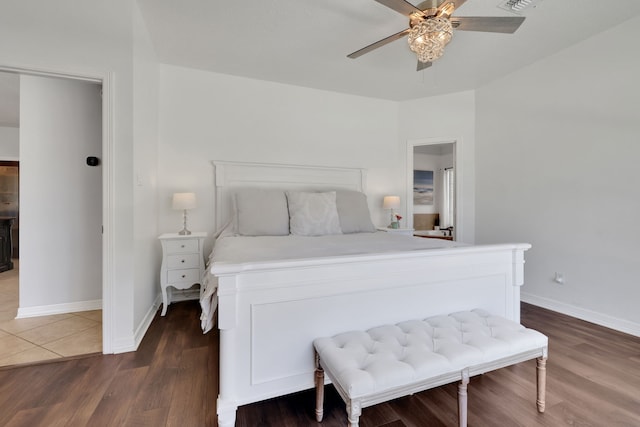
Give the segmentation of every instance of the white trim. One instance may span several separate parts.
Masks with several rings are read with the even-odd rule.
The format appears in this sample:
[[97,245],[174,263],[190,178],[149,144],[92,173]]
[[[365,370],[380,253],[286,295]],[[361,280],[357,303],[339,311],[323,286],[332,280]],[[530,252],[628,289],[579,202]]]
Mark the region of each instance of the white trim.
[[583,308],[555,300],[522,292],[521,299],[523,302],[538,306],[570,316],[612,329],[635,336],[640,337],[640,324]]
[[41,306],[23,307],[18,308],[16,319],[28,318],[33,317],[61,314],[102,309],[102,300],[90,300],[88,301],[82,301],[70,303],[54,304]]
[[35,68],[28,66],[10,66],[0,65],[0,71],[19,74],[72,79],[102,84],[102,154],[103,174],[102,178],[103,192],[102,198],[103,210],[102,265],[102,306],[103,354],[112,353],[114,348],[113,325],[114,321],[113,314],[115,296],[114,292],[115,288],[113,275],[114,267],[114,213],[115,187],[113,129],[114,125],[114,82],[115,76],[113,72],[101,73],[79,73],[68,71]]
[[135,332],[130,336],[113,341],[112,353],[116,354],[135,351],[137,350],[148,329],[155,318],[157,312],[162,302],[162,298],[160,294],[158,294],[152,305],[147,312]]
[[453,144],[454,150],[455,190],[455,196],[454,231],[456,240],[461,241],[465,241],[464,228],[464,215],[462,199],[463,195],[463,145],[461,137],[434,137],[432,138],[424,138],[411,140],[407,140],[406,154],[407,158],[405,167],[406,181],[406,191],[405,198],[407,217],[407,228],[413,228],[413,174],[414,148],[417,146],[447,144]]
[[[161,294],[158,294],[154,302],[145,315],[145,317],[136,330],[134,334],[134,347],[130,349],[124,351],[135,351],[139,346],[147,331],[155,317],[162,300]],[[116,353],[120,352],[124,352],[122,351],[116,351]]]
[[113,344],[111,349],[111,353],[116,354],[129,352],[134,351],[138,348],[137,347],[135,342],[135,338],[134,333],[130,335],[125,337],[120,337],[116,339],[113,339]]
[[77,74],[77,73],[65,71],[48,69],[40,69],[27,66],[20,66],[16,67],[10,66],[4,66],[0,65],[0,71],[2,72],[13,73],[23,75],[63,78],[95,83],[102,83],[105,76],[99,75]]
[[102,117],[103,125],[102,162],[103,166],[102,189],[103,226],[102,241],[102,281],[103,315],[102,329],[103,337],[103,354],[109,354],[114,352],[114,344],[113,327],[115,320],[113,315],[115,299],[114,266],[114,240],[115,220],[114,216],[115,184],[113,127],[114,123],[114,108],[115,104],[114,95],[114,81],[115,77],[113,73],[107,73],[102,80]]

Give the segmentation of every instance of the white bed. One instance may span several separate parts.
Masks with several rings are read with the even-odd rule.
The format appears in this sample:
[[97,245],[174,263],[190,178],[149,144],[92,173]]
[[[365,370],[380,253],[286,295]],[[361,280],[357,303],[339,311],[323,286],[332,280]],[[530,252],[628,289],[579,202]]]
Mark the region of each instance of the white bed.
[[[523,283],[524,252],[531,246],[527,244],[506,244],[481,246],[463,245],[438,239],[423,239],[386,233],[357,233],[350,236],[304,237],[232,237],[220,239],[216,244],[202,303],[212,311],[217,307],[217,326],[220,331],[220,392],[217,402],[218,424],[225,427],[234,426],[238,406],[314,387],[313,339],[355,329],[366,329],[377,325],[477,308],[520,322],[520,287]],[[365,191],[365,171],[358,169],[215,162],[216,222],[220,227],[232,217],[231,194],[240,187],[253,187],[320,191],[338,189]],[[291,253],[274,254],[271,250],[281,241],[289,242]],[[249,240],[251,250],[238,249],[232,239]],[[304,250],[292,245],[293,240],[300,240]],[[331,249],[322,249],[324,240]]]

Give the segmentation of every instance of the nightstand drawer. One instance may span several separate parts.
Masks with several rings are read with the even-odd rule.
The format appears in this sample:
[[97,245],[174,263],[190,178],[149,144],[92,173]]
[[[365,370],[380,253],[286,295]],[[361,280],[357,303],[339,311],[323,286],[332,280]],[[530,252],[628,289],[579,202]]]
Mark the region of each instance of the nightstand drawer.
[[177,270],[171,270],[167,271],[167,281],[169,284],[186,282],[195,283],[200,283],[200,269],[179,269]]
[[196,268],[200,267],[199,257],[199,253],[187,253],[189,254],[175,255],[171,255],[167,256],[167,269],[173,269],[179,268],[181,269]]
[[199,252],[199,241],[196,239],[176,239],[178,240],[167,241],[165,244],[167,253],[178,253]]

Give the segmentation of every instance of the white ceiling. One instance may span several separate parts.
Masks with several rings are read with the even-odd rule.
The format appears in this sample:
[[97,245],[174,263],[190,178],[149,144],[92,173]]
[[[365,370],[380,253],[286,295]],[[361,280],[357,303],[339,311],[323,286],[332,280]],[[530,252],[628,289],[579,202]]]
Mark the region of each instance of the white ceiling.
[[[443,56],[427,69],[416,73],[416,57],[409,49],[405,39],[398,40],[356,59],[349,59],[345,55],[408,27],[407,18],[373,0],[270,0],[250,1],[216,0],[138,0],[160,62],[264,80],[391,100],[404,100],[473,89],[558,51],[640,14],[640,0],[618,0],[614,3],[592,0],[541,0],[536,8],[525,11],[526,20],[515,34],[503,34],[456,31]],[[497,7],[501,0],[467,0],[453,16],[515,16]]]
[[[409,24],[404,16],[372,0],[180,0],[137,0],[146,23],[160,62],[263,80],[377,98],[399,101],[473,89],[563,49],[640,14],[640,0],[618,0],[614,3],[592,0],[541,0],[536,7],[525,12],[526,20],[515,34],[502,34],[456,31],[442,58],[425,70],[416,73],[416,56],[409,50],[405,39],[398,40],[356,59],[349,59],[345,55],[406,28]],[[14,76],[0,73],[0,125],[17,124],[17,90]],[[508,12],[497,7],[501,0],[467,0],[453,16],[513,16]],[[594,62],[599,56],[594,51]]]

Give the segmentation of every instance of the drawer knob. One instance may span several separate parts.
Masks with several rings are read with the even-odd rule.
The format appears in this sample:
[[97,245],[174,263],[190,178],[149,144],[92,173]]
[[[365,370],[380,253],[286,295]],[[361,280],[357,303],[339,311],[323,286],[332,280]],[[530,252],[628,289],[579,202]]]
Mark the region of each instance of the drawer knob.
[[185,262],[184,258],[182,261],[181,259],[181,263],[185,263]]
[[183,274],[181,277],[184,278],[187,276]]
[[183,244],[182,243],[181,248],[184,248],[186,246]]

